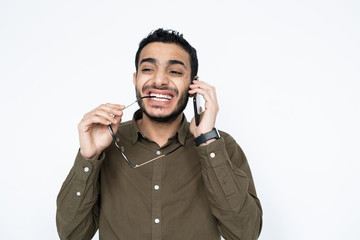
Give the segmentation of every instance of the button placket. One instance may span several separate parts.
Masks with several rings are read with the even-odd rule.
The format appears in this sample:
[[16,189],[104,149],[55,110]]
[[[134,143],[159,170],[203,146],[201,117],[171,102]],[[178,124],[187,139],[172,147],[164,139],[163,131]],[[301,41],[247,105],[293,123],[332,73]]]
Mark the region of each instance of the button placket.
[[[161,216],[161,193],[160,189],[162,177],[162,160],[153,162],[153,166],[152,187],[152,222],[153,222],[152,227],[152,237],[153,239],[157,239],[161,237],[161,220],[160,222]],[[160,150],[159,150],[155,153],[157,154],[161,154]]]

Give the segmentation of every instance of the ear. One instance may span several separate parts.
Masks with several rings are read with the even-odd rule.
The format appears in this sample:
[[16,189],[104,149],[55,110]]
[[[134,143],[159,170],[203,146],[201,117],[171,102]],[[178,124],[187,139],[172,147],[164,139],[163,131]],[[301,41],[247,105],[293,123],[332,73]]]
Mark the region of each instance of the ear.
[[136,85],[136,78],[137,76],[135,71],[133,74],[133,84]]

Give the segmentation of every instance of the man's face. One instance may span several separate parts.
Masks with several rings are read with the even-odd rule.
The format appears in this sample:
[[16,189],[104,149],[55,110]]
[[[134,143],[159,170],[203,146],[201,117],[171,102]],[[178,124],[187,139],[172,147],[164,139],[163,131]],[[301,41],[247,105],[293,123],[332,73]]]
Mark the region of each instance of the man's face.
[[142,50],[140,54],[138,66],[138,72],[134,74],[133,80],[135,85],[137,98],[145,96],[156,96],[153,98],[146,98],[138,103],[146,115],[152,119],[158,121],[171,121],[181,114],[185,107],[186,107],[189,95],[188,91],[191,81],[190,77],[191,75],[190,56],[183,48],[175,44],[169,43],[154,42],[145,46]]

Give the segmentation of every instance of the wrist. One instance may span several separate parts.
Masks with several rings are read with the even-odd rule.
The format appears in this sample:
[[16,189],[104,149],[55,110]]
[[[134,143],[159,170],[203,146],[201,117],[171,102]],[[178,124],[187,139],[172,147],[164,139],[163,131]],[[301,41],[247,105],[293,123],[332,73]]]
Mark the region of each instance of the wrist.
[[84,159],[89,160],[98,160],[100,155],[101,155],[101,151],[100,153],[96,152],[96,153],[91,155],[89,154],[83,153],[81,147],[80,149],[80,153]]
[[201,134],[205,134],[211,131],[212,131],[213,127],[212,128],[208,128],[195,131],[194,133],[194,137],[196,138],[200,136]]
[[200,146],[205,146],[217,140],[218,139],[211,139],[207,141],[206,142],[199,145]]

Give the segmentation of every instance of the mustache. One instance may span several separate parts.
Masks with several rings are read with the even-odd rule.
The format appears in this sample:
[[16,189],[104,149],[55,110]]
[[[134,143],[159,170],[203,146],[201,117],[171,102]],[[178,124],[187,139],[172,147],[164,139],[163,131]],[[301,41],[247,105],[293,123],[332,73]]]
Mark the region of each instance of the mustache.
[[179,91],[175,88],[167,86],[159,87],[153,84],[149,85],[146,85],[142,87],[142,92],[146,92],[145,91],[150,89],[161,90],[165,90],[173,92],[177,95],[179,94]]

